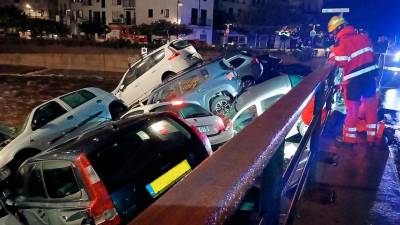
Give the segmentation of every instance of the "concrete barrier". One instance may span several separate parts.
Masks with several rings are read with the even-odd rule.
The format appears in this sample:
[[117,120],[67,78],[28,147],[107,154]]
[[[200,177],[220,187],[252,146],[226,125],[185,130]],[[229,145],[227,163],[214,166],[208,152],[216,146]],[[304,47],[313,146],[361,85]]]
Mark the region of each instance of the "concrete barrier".
[[[85,70],[106,71],[121,72],[125,72],[128,67],[128,62],[132,62],[137,61],[140,57],[140,55],[135,53],[130,54],[126,53],[97,53],[95,54],[82,52],[84,53],[11,53],[0,53],[0,64],[10,65],[33,66],[42,66],[51,69],[62,69]],[[202,51],[200,52],[205,60],[209,60],[221,54],[216,51]]]

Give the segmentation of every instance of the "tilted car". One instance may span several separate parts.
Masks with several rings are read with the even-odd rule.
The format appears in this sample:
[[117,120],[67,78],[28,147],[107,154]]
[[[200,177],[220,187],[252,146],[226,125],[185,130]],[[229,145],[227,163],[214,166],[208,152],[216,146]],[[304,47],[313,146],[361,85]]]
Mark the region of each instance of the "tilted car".
[[145,101],[152,90],[165,80],[192,66],[202,62],[202,58],[193,46],[187,40],[175,40],[155,50],[131,66],[125,74],[113,93],[126,104],[130,106],[141,101]]
[[229,109],[234,98],[242,89],[241,82],[233,67],[224,58],[219,58],[211,62],[194,68],[171,79],[153,90],[149,97],[148,104],[151,104],[176,100],[195,102],[211,112],[218,114],[225,114]]
[[100,224],[104,225],[125,224],[145,209],[172,186],[181,180],[212,153],[208,139],[202,134],[172,114],[168,113],[154,113],[131,117],[108,124],[88,133],[84,134],[77,139],[58,148],[44,152],[26,161],[19,169],[14,187],[11,191],[12,195],[7,202],[20,216],[28,225],[85,225]]
[[222,116],[217,116],[213,114],[196,103],[191,102],[179,101],[174,101],[170,102],[166,102],[155,104],[151,104],[140,107],[134,108],[121,117],[123,118],[134,115],[152,112],[173,112],[181,118],[198,128],[198,130],[206,135],[209,139],[209,140],[214,149],[215,148],[231,139],[233,136],[233,131],[230,120],[221,115]]
[[282,97],[285,95],[295,86],[302,80],[302,77],[294,75],[283,75],[271,79],[264,82],[255,86],[249,88],[239,96],[233,104],[235,106],[231,109],[235,112],[231,113],[233,128],[236,133],[239,132],[269,108]]
[[261,63],[257,57],[254,57],[249,54],[242,52],[243,53],[236,54],[226,59],[227,62],[234,68],[237,73],[239,78],[243,81],[242,87],[247,88],[255,84],[261,77],[263,73],[264,68],[262,63]]
[[53,99],[34,108],[27,117],[15,138],[0,150],[0,181],[5,180],[11,173],[15,171],[22,162],[28,158],[40,152],[52,147],[74,135],[78,135],[81,131],[97,124],[103,121],[115,119],[119,117],[121,112],[126,110],[126,106],[112,94],[97,88],[85,88]]

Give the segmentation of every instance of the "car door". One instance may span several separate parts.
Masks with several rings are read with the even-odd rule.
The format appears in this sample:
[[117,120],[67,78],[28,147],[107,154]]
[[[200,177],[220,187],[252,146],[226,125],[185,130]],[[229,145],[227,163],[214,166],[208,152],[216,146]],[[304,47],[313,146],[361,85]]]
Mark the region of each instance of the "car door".
[[37,162],[38,163],[30,163],[26,164],[20,168],[16,177],[15,194],[15,205],[18,210],[18,212],[26,222],[27,224],[32,225],[50,225],[47,213],[42,204],[47,199],[45,192],[41,169],[41,163]]
[[33,147],[43,150],[45,149],[58,140],[62,137],[77,125],[77,121],[71,108],[64,107],[55,101],[51,101],[36,109],[33,115],[31,125],[32,133],[30,138],[30,142]]
[[233,128],[236,133],[240,132],[240,131],[246,127],[253,121],[258,117],[258,113],[256,105],[250,105],[250,106],[246,108],[237,114],[233,120]]
[[45,189],[48,195],[48,199],[46,212],[48,216],[49,223],[52,225],[81,225],[84,220],[88,219],[87,209],[89,204],[88,196],[82,187],[77,183],[77,174],[75,168],[71,162],[62,160],[53,160],[51,161],[44,161],[42,164],[42,171]]
[[139,78],[144,94],[147,98],[152,90],[162,82],[162,76],[165,71],[167,67],[165,60],[162,60],[166,57],[165,55],[165,51],[166,50],[162,49],[147,57],[149,58],[144,66],[143,70],[147,70],[148,67],[148,72],[143,72],[147,74],[146,75]]
[[152,71],[150,72],[152,75],[149,74],[149,70],[154,66],[153,58],[150,56],[145,58],[132,68],[128,73],[123,83],[123,88],[120,93],[119,97],[129,106],[133,104],[138,101],[146,99],[145,91],[154,87],[161,83],[161,81],[155,80],[151,80],[154,74],[156,72]]
[[111,120],[108,113],[108,107],[105,103],[103,99],[92,92],[88,90],[84,89],[85,90],[80,90],[64,96],[60,97],[60,100],[69,107],[72,108],[73,114],[77,121],[78,127],[84,126],[89,123],[96,123],[101,122],[105,120]]

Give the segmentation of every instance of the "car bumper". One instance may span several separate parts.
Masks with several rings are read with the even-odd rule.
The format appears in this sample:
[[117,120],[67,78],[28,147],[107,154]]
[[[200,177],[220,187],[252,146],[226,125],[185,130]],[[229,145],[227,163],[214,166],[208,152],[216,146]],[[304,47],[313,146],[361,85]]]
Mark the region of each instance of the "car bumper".
[[218,146],[223,144],[228,141],[234,136],[233,129],[229,129],[229,130],[222,132],[220,134],[213,136],[208,137],[209,140],[213,148],[215,148],[215,146]]

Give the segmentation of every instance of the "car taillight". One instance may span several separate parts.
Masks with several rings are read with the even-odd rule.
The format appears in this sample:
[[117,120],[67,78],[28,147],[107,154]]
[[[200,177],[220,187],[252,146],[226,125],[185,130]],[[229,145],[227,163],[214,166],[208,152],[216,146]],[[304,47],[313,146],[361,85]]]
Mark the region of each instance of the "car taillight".
[[212,150],[211,145],[209,141],[209,140],[206,135],[199,131],[197,127],[191,124],[188,124],[194,132],[201,140],[206,149],[210,156],[212,154]]
[[176,51],[171,48],[168,49],[174,54],[167,59],[170,61],[181,55],[182,54],[178,51]]
[[236,77],[235,76],[234,72],[230,71],[232,72],[227,73],[226,76],[228,80],[232,80]]
[[113,202],[104,185],[93,168],[90,162],[84,154],[80,154],[76,162],[77,167],[81,171],[84,184],[87,188],[88,194],[91,200],[89,207],[89,216],[94,220],[94,224],[99,225],[116,225],[121,223],[121,219],[118,214],[116,210]]
[[259,60],[255,57],[253,57],[252,60],[252,64],[259,64]]
[[220,132],[225,131],[225,125],[223,119],[220,117],[218,117],[218,129]]

